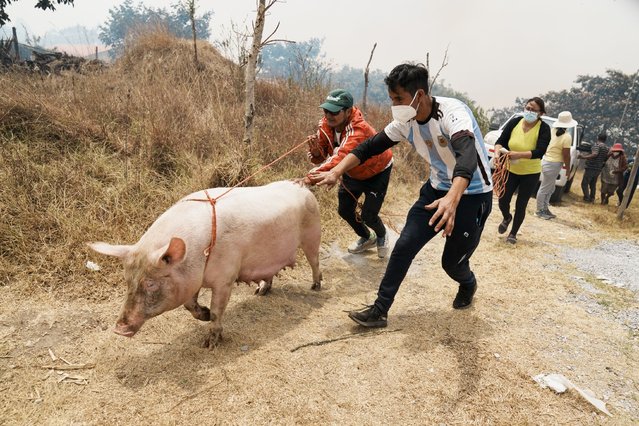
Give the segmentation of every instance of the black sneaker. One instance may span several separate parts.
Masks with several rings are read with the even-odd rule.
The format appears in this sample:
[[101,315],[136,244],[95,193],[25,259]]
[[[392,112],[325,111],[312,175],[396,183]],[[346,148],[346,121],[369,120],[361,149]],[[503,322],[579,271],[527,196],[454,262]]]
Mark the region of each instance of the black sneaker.
[[468,308],[472,304],[473,298],[477,288],[477,284],[476,281],[472,287],[462,286],[460,285],[459,289],[455,298],[452,305],[454,309],[463,309]]
[[512,220],[513,216],[511,214],[511,216],[505,219],[499,224],[498,229],[499,234],[501,234],[505,233],[509,225]]
[[350,318],[357,323],[362,326],[371,328],[386,327],[387,325],[387,315],[381,312],[377,306],[372,305],[358,311],[352,311],[348,313],[349,318]]

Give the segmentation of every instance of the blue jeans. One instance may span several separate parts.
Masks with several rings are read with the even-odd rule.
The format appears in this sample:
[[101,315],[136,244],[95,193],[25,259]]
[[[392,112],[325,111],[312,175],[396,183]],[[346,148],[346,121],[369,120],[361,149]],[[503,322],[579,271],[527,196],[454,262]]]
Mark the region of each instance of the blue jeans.
[[[407,216],[406,223],[392,252],[383,278],[380,284],[375,305],[383,312],[388,312],[394,300],[396,294],[415,256],[437,233],[432,226],[428,223],[436,210],[426,210],[425,206],[446,195],[448,192],[435,190],[429,180],[421,188],[419,198],[410,209]],[[471,286],[475,284],[475,277],[469,266],[469,259],[478,245],[486,221],[492,209],[492,192],[482,194],[472,195],[463,195],[457,207],[454,228],[451,236],[447,237],[441,260],[442,267],[448,275],[462,286]]]

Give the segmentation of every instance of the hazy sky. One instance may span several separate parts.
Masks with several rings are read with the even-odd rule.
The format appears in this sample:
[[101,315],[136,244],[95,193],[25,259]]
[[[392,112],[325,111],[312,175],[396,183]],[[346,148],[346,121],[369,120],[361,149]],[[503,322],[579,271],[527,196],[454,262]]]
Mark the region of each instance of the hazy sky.
[[[387,72],[394,66],[405,61],[425,62],[429,52],[431,70],[438,70],[448,48],[448,66],[441,71],[440,78],[456,90],[465,92],[483,108],[510,106],[517,96],[530,97],[550,91],[570,88],[578,75],[604,75],[606,69],[617,69],[629,74],[639,71],[639,0],[537,0],[530,2],[514,0],[403,0],[383,1],[361,0],[285,0],[273,6],[267,19],[266,35],[280,22],[277,38],[302,41],[315,37],[324,38],[323,49],[327,59],[336,66],[347,65],[364,69],[375,41],[377,46],[371,67]],[[60,5],[55,12],[45,12],[32,8],[37,0],[19,0],[6,8],[12,20],[9,25],[26,25],[34,35],[43,35],[46,31],[80,24],[90,28],[104,23],[111,7],[123,3],[118,0],[75,0],[75,7]],[[214,40],[227,35],[231,22],[249,25],[255,14],[256,0],[205,1],[197,0],[199,13],[213,9],[212,30]],[[179,0],[146,0],[144,4],[151,7],[168,7]]]

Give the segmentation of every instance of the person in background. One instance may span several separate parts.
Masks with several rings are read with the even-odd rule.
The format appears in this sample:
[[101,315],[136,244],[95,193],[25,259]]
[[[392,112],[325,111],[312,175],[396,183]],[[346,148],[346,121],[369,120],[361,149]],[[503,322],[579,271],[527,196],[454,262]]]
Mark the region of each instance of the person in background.
[[536,215],[541,218],[546,219],[552,219],[556,217],[549,209],[549,205],[550,199],[555,189],[555,183],[563,165],[567,171],[570,171],[571,165],[570,149],[572,142],[572,135],[565,130],[574,127],[578,124],[572,117],[570,111],[563,111],[558,115],[558,119],[552,124],[556,132],[552,137],[545,154],[542,158],[542,162],[541,183],[536,197],[537,203],[537,208]]
[[[354,254],[361,253],[376,246],[378,257],[383,258],[387,256],[389,244],[385,227],[379,215],[389,183],[393,160],[392,151],[388,149],[372,157],[343,176],[338,192],[338,213],[351,227],[360,238],[348,247],[348,251]],[[353,97],[347,90],[337,89],[330,92],[320,107],[325,114],[320,120],[317,132],[307,137],[309,148],[308,157],[313,164],[317,164],[302,181],[307,184],[313,183],[310,177],[311,173],[329,171],[362,142],[376,133],[374,128],[366,122],[361,112],[353,103]],[[359,219],[356,214],[358,200],[362,194],[366,194]]]
[[594,202],[596,191],[596,187],[598,179],[604,164],[608,157],[608,148],[605,143],[607,139],[606,133],[600,133],[595,144],[591,147],[591,153],[586,155],[580,153],[577,158],[586,160],[584,173],[581,184],[583,195],[583,200],[590,203]]
[[[512,221],[512,227],[506,241],[511,244],[516,244],[518,231],[525,218],[527,204],[535,189],[541,173],[541,158],[545,153],[551,138],[550,127],[540,118],[545,112],[544,101],[537,96],[528,100],[524,107],[523,117],[514,118],[507,123],[495,144],[494,149],[496,159],[503,155],[508,155],[510,162],[504,194],[499,200],[498,205],[503,217],[502,221],[498,227],[498,232],[503,235]],[[514,217],[510,212],[510,204],[515,191],[519,191],[515,205]],[[503,147],[509,152],[504,154],[500,152]]]
[[623,183],[623,174],[627,168],[628,163],[622,145],[619,143],[615,143],[611,148],[601,173],[601,204],[608,204],[609,199]]
[[[623,196],[626,188],[629,183],[630,176],[634,162],[634,158],[630,158],[628,162],[628,166],[626,170],[623,174],[623,181],[617,190],[618,202],[618,206],[620,206],[623,200]],[[628,202],[627,206],[629,206],[631,202],[637,187],[639,184],[639,173],[636,173],[634,180],[634,182],[631,187],[628,198]]]
[[385,79],[391,101],[393,121],[382,131],[358,146],[335,167],[327,172],[317,174],[318,185],[334,185],[344,173],[402,141],[408,141],[430,166],[430,177],[421,187],[419,197],[408,212],[405,225],[392,252],[374,303],[361,310],[349,312],[348,317],[364,327],[386,327],[387,314],[415,256],[439,231],[446,238],[441,259],[442,268],[459,286],[452,304],[453,309],[464,309],[470,306],[477,288],[477,280],[470,266],[469,260],[479,244],[483,229],[492,207],[492,183],[488,156],[479,126],[470,108],[458,99],[429,96],[429,77],[427,68],[420,64],[402,64],[395,67]]

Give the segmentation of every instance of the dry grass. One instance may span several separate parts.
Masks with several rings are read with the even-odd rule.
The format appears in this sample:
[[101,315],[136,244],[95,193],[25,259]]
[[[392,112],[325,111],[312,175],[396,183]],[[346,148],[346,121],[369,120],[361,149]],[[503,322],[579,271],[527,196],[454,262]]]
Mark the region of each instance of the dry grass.
[[[315,190],[322,207],[324,290],[310,293],[310,271],[303,260],[297,269],[282,272],[269,296],[258,299],[246,285],[235,289],[225,317],[225,341],[213,352],[198,348],[206,329],[181,308],[149,321],[137,337],[128,341],[109,332],[125,293],[118,263],[89,254],[83,242],[96,239],[133,243],[162,211],[185,194],[202,187],[234,184],[271,161],[314,129],[325,88],[305,92],[280,81],[259,84],[256,141],[250,148],[241,143],[243,113],[241,71],[208,46],[200,45],[201,68],[193,64],[189,45],[158,33],[140,38],[116,66],[98,74],[51,76],[0,75],[0,312],[0,424],[178,424],[195,422],[244,424],[632,424],[639,417],[637,337],[605,311],[611,307],[638,308],[633,294],[617,289],[598,297],[604,313],[594,316],[575,298],[583,293],[572,277],[583,273],[559,259],[561,246],[590,246],[603,239],[637,235],[637,201],[620,224],[614,220],[614,206],[585,205],[573,194],[555,209],[559,220],[549,222],[527,217],[517,248],[507,247],[495,233],[499,214],[491,215],[481,246],[472,260],[481,284],[476,306],[462,313],[449,309],[455,288],[438,265],[443,239],[435,239],[415,260],[390,315],[390,333],[368,335],[352,325],[343,312],[371,301],[386,264],[375,256],[349,256],[343,250],[354,236],[337,216],[335,191]],[[394,150],[396,158],[390,192],[382,212],[386,221],[399,229],[426,170],[405,145]],[[614,419],[603,417],[572,393],[559,396],[532,383],[531,375],[556,371],[608,398]],[[301,176],[309,166],[301,150],[253,179],[251,185]],[[40,366],[65,363],[52,360],[49,350],[73,364],[95,363],[95,368],[56,372]],[[369,120],[380,130],[389,118],[387,109],[370,109]],[[100,262],[102,272],[92,272],[83,266],[88,259]],[[343,340],[291,351],[303,344],[339,338]]]

